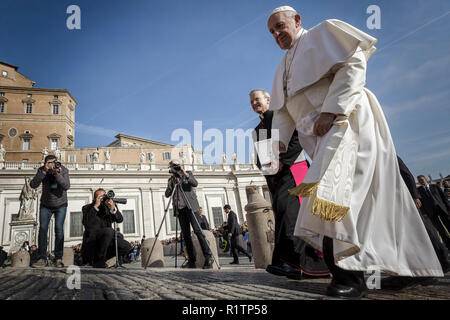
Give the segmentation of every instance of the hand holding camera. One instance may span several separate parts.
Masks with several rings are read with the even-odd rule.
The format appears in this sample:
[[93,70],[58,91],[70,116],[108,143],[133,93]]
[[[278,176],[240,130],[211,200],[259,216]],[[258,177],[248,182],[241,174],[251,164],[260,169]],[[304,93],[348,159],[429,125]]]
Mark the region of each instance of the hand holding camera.
[[47,161],[44,166],[44,170],[46,173],[48,172],[52,174],[57,174],[61,173],[61,162],[57,161]]

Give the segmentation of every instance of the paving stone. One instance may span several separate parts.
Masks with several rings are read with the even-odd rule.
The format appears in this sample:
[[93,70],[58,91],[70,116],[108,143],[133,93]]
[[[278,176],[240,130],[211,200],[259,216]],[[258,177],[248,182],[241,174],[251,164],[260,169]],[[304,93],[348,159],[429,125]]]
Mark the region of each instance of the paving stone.
[[[331,299],[323,294],[331,279],[307,279],[299,281],[274,276],[260,269],[256,269],[250,265],[240,265],[236,267],[224,267],[219,270],[213,270],[169,268],[155,268],[144,270],[137,264],[125,269],[106,269],[80,268],[81,284],[81,290],[72,290],[67,287],[67,281],[71,275],[64,269],[49,268],[41,269],[26,268],[20,269],[7,268],[0,270],[0,299],[61,300],[141,300],[150,299],[155,300],[166,299],[189,300],[238,300],[242,299],[261,300],[307,300],[314,299],[318,300]],[[382,290],[370,290],[367,300],[446,300],[450,299],[450,293],[448,289],[450,282],[450,274],[443,278],[439,278],[433,285],[415,287],[398,292]]]

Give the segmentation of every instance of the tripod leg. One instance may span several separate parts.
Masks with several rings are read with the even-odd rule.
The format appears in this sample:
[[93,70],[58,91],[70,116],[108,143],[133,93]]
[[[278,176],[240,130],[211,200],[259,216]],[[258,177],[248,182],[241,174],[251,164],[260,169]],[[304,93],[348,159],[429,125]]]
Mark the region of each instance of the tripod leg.
[[147,266],[155,246],[156,242],[157,241],[161,230],[165,220],[168,210],[173,198],[176,188],[174,188],[172,192],[172,194],[170,198],[167,206],[165,209],[163,218],[160,225],[157,233],[155,237],[155,240],[152,247],[150,252],[147,258],[146,262],[144,266],[144,270],[146,270]]
[[177,243],[178,245],[178,220],[176,215],[175,218],[176,229],[175,246],[175,268],[177,268],[177,264],[178,248]]
[[192,207],[190,204],[189,200],[188,200],[184,191],[179,184],[177,186],[180,190],[185,202],[190,210],[192,215],[193,215],[195,222],[198,227],[200,231],[203,235],[205,239],[206,244],[208,247],[211,253],[211,255],[219,270],[220,268],[220,266],[216,260],[212,250],[200,225],[196,217],[194,211],[193,213]]

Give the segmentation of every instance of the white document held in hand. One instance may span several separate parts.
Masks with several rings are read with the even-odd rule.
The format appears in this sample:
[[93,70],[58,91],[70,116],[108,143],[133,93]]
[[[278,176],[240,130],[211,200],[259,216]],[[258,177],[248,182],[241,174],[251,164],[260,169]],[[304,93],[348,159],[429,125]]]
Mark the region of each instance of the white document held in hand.
[[258,156],[261,165],[266,165],[271,163],[275,157],[274,158],[272,143],[272,139],[266,139],[264,140],[258,141],[254,143]]

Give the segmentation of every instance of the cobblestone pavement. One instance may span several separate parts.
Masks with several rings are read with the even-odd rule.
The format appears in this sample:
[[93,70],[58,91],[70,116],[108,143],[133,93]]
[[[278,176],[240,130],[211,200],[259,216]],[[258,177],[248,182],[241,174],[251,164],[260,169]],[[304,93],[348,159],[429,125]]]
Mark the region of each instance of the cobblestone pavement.
[[[152,299],[159,300],[163,299],[202,300],[229,299],[233,300],[250,299],[276,300],[280,299],[323,300],[330,299],[323,294],[330,279],[308,279],[297,281],[271,275],[260,269],[255,269],[249,264],[231,266],[221,257],[222,268],[218,271],[195,269],[155,268],[144,270],[139,263],[127,265],[127,269],[97,269],[81,267],[81,289],[68,289],[67,281],[71,275],[64,269],[49,268],[41,269],[28,268],[24,269],[19,269],[8,267],[0,270],[0,299],[63,300],[129,300]],[[379,290],[370,290],[368,300],[433,299],[450,299],[450,276],[448,272],[446,276],[427,286],[420,286],[398,292],[394,292]]]

